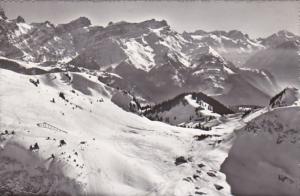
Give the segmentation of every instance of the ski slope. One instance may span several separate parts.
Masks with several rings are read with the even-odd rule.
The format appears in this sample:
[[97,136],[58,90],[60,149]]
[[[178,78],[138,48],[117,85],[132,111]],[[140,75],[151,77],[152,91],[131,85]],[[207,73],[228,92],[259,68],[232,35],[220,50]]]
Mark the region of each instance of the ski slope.
[[[71,74],[72,81],[68,81],[65,75],[60,73],[42,75],[28,76],[5,70],[0,70],[0,125],[1,129],[0,142],[0,193],[9,192],[22,195],[29,193],[45,195],[118,195],[128,196],[135,195],[166,195],[170,196],[199,195],[230,195],[230,188],[225,179],[225,175],[219,171],[221,164],[227,156],[227,152],[231,144],[230,137],[232,130],[241,124],[237,116],[232,116],[223,124],[213,128],[210,132],[171,126],[160,122],[154,122],[132,113],[127,112],[111,102],[112,93],[104,84],[97,82],[96,77],[82,73]],[[40,149],[29,150],[29,146],[37,143]],[[28,80],[40,81],[37,86]],[[75,78],[80,81],[81,86],[76,86]],[[64,96],[59,96],[61,91]]]

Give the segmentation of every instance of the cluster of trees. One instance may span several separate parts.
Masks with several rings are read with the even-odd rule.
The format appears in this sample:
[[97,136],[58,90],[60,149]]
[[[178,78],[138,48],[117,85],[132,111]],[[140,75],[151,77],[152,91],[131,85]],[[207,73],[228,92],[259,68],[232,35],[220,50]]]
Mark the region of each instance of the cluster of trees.
[[39,83],[39,79],[35,80],[34,80],[30,78],[29,81],[37,87],[38,87]]
[[[7,130],[5,130],[3,134],[2,132],[0,135],[9,135],[9,131]],[[14,129],[12,132],[11,130],[11,134],[14,135],[15,133]]]
[[66,100],[65,94],[63,92],[59,92],[59,97],[65,100]]
[[145,113],[146,116],[150,114],[157,113],[169,110],[176,105],[180,103],[187,94],[185,93],[186,94],[181,94],[172,99],[165,101],[152,107],[151,110],[146,110]]
[[159,117],[157,113],[155,116],[151,115],[150,115],[147,117],[151,120],[159,121],[163,121],[163,119],[160,115]]
[[129,110],[134,113],[138,113],[140,114],[143,109],[142,108],[138,100],[133,96],[132,100],[129,104]]
[[66,145],[66,144],[65,140],[60,140],[59,144],[59,148],[60,147],[64,145]]
[[68,73],[64,73],[64,74],[68,79],[70,82],[72,78],[71,77]]
[[38,143],[33,144],[35,145],[30,145],[29,150],[32,151],[39,150],[40,149]]
[[194,127],[197,129],[206,130],[204,131],[209,131],[213,128],[205,126],[200,123],[199,123]]
[[234,113],[233,111],[222,104],[216,100],[200,92],[196,93],[197,92],[194,92],[190,93],[184,93],[179,95],[172,99],[167,100],[152,107],[151,108],[144,111],[145,116],[150,116],[156,113],[157,113],[170,110],[173,107],[181,103],[184,105],[187,104],[186,100],[183,98],[187,95],[191,94],[193,99],[197,101],[198,102],[202,101],[210,105],[210,109],[214,112],[222,115],[225,114],[229,114]]
[[98,102],[104,102],[104,99],[102,98],[95,100]]
[[212,111],[219,114],[228,114],[235,113],[227,107],[222,104],[216,100],[200,92],[197,93],[193,92],[192,94],[192,98],[196,100],[201,100],[207,103],[212,106]]
[[[147,117],[151,120],[159,121],[163,122],[170,123],[170,117],[166,117],[164,118],[160,116],[157,114],[154,116],[149,116]],[[173,118],[175,121],[177,117],[175,116]]]

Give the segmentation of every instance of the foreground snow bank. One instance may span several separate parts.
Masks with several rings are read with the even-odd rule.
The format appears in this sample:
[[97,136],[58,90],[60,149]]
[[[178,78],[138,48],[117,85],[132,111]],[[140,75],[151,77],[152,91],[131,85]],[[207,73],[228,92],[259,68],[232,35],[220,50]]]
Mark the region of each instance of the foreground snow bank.
[[300,117],[300,107],[288,107],[278,108],[257,117],[252,120],[243,128],[238,132],[238,136],[231,149],[228,157],[221,167],[225,174],[234,194],[239,195],[265,195],[280,196],[284,195],[291,196],[300,196],[300,125],[299,121]]
[[62,170],[64,167],[62,163],[50,158],[48,159],[42,159],[35,153],[29,151],[17,143],[8,142],[4,147],[3,144],[0,153],[0,176],[1,174],[0,183],[0,195],[12,195],[61,195],[66,196],[79,194],[81,190],[81,185],[73,179],[73,180],[65,176]]

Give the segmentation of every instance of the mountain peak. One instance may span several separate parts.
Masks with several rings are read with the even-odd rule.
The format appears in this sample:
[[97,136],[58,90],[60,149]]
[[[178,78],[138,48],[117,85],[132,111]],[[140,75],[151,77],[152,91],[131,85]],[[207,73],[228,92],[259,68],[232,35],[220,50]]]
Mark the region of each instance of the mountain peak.
[[232,30],[228,32],[228,36],[236,39],[242,39],[246,36],[240,31],[236,30]]
[[197,30],[192,33],[193,34],[199,35],[203,35],[207,34],[207,32],[203,30]]
[[275,47],[287,41],[299,40],[299,36],[296,35],[286,30],[281,30],[265,38],[260,38],[262,44],[265,45],[273,47]]
[[16,22],[19,23],[25,23],[25,19],[23,17],[19,16],[16,18]]
[[164,27],[168,27],[169,26],[167,22],[165,21],[167,20],[162,20],[160,21],[155,19],[151,19],[149,20],[144,21],[137,23],[133,23],[124,21],[114,22],[116,23],[112,22],[109,22],[108,26],[118,26],[135,25],[141,27],[145,27],[157,29],[158,28]]
[[276,35],[282,37],[293,37],[296,35],[286,30],[281,30],[277,32]]
[[161,21],[154,19],[150,19],[152,20],[147,20],[140,23],[140,25],[145,26],[152,28],[159,28],[169,26],[166,20],[161,20]]
[[59,24],[57,30],[56,28],[57,32],[71,31],[73,30],[82,28],[87,27],[91,25],[91,21],[88,18],[84,17],[80,17],[76,19],[71,21],[71,22],[64,24]]
[[272,98],[271,98],[269,106],[273,108],[277,107],[280,107],[294,105],[298,105],[300,100],[300,93],[298,89],[293,87],[287,87],[284,89],[279,93]]
[[78,18],[74,20],[73,20],[69,23],[68,24],[77,28],[79,28],[89,26],[91,25],[91,21],[86,17],[80,17]]

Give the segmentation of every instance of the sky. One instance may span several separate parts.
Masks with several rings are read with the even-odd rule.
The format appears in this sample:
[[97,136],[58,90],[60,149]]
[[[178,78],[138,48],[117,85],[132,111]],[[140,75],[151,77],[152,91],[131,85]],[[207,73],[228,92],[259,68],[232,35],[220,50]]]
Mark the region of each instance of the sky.
[[105,1],[99,2],[86,2],[74,0],[70,2],[62,1],[52,1],[40,2],[26,1],[17,3],[16,1],[0,3],[4,9],[8,18],[12,19],[20,15],[28,22],[43,22],[47,20],[55,24],[66,23],[81,16],[85,16],[89,18],[93,25],[105,26],[111,21],[116,22],[120,21],[135,22],[139,22],[153,18],[159,20],[165,19],[171,27],[179,32],[187,31],[191,32],[199,29],[207,31],[220,30],[231,30],[236,29],[249,34],[252,38],[265,37],[284,29],[299,34],[300,22],[298,15],[298,11],[300,8],[300,2],[294,1],[254,1],[250,2],[224,1],[186,1],[182,2],[176,1],[151,1],[119,1],[109,2]]

